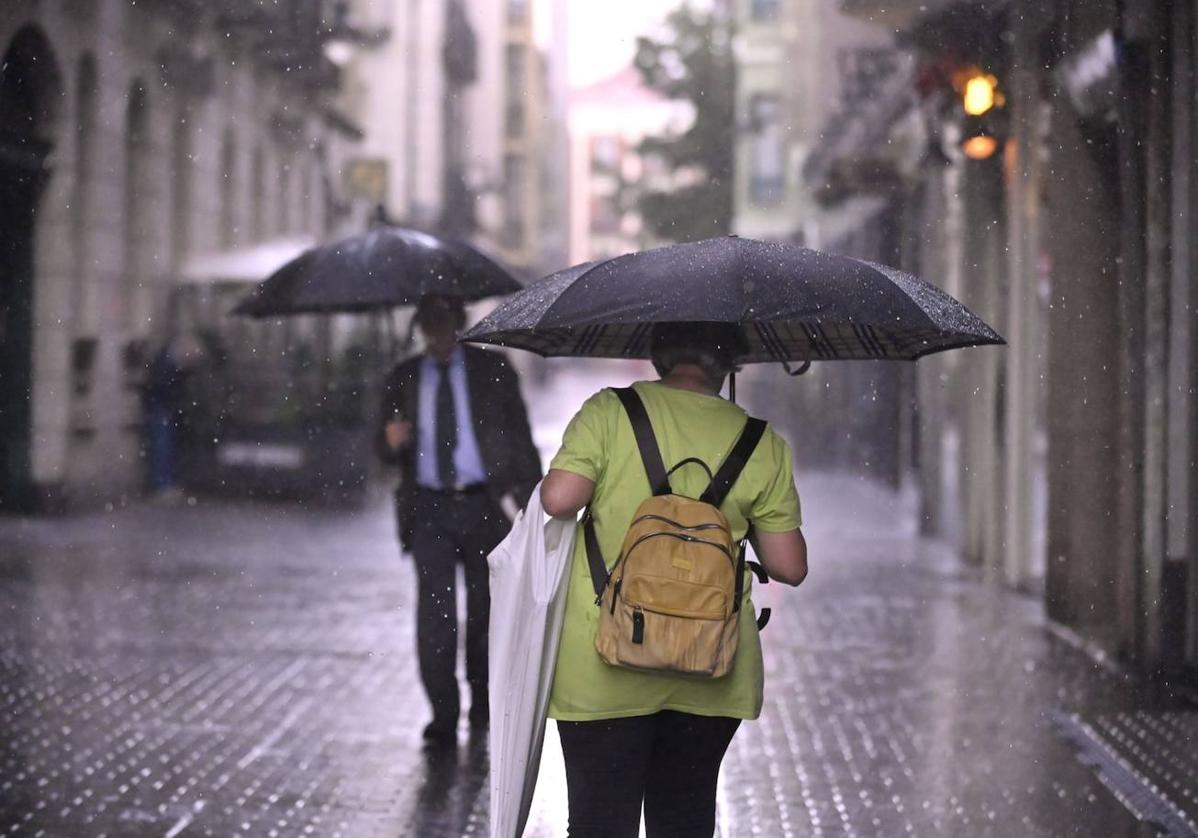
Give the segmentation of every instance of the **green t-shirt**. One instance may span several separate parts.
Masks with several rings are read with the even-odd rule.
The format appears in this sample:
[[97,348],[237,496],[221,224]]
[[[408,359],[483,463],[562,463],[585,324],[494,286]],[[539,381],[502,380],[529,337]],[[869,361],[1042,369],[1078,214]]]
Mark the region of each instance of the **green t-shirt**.
[[[619,668],[605,663],[594,648],[598,614],[581,531],[573,553],[563,627],[549,709],[550,718],[578,721],[646,715],[667,709],[701,715],[754,719],[762,707],[763,666],[754,610],[748,602],[751,584],[746,581],[738,647],[731,672],[722,678],[705,680]],[[614,563],[637,508],[651,492],[628,417],[616,393],[606,388],[590,398],[572,419],[550,467],[585,476],[596,483],[591,506],[602,553],[609,567]],[[666,468],[688,457],[698,457],[714,471],[725,458],[745,425],[746,415],[741,408],[722,398],[669,387],[656,382],[637,382],[634,387],[646,407]],[[798,528],[801,522],[799,500],[793,481],[791,448],[769,427],[721,507],[737,540],[744,536],[750,519],[759,531],[782,532]],[[691,463],[675,472],[670,481],[673,492],[698,498],[709,480],[702,468]]]

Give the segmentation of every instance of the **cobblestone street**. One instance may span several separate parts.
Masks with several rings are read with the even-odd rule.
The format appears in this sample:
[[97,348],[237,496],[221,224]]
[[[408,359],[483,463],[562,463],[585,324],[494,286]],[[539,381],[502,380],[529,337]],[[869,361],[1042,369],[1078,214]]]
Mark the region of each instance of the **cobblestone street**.
[[[190,835],[450,836],[486,834],[484,750],[465,735],[457,758],[426,765],[418,745],[426,710],[412,657],[412,568],[396,556],[388,505],[381,497],[363,511],[309,510],[293,506],[205,501],[179,508],[139,507],[65,519],[7,519],[0,522],[0,698],[5,733],[0,749],[0,834],[57,836]],[[985,586],[940,548],[913,537],[897,497],[857,481],[819,476],[801,479],[813,557],[812,580],[799,591],[769,591],[776,618],[766,632],[767,698],[763,720],[743,726],[725,766],[719,811],[723,835],[1152,835],[1077,756],[1076,742],[1061,735],[1054,714],[1072,714],[1103,742],[1136,744],[1137,718],[1118,714],[1146,706],[1131,687],[1048,634],[1034,602]],[[1181,829],[1193,827],[1193,718],[1155,715],[1166,761]],[[564,835],[564,796],[559,755],[550,734],[530,835]]]
[[[201,499],[182,507],[140,506],[71,518],[0,519],[0,695],[9,736],[0,755],[0,835],[437,836],[486,835],[486,749],[462,728],[458,753],[428,761],[419,748],[427,711],[413,653],[415,579],[412,564],[397,555],[390,498],[379,495],[361,511]],[[1120,712],[1155,708],[1134,688],[1047,632],[1038,603],[985,584],[942,546],[917,538],[909,501],[874,485],[847,477],[799,474],[813,574],[798,591],[770,584],[754,596],[775,613],[763,637],[768,668],[763,719],[741,727],[725,764],[720,793],[721,835],[1148,835],[1140,818],[1195,812],[1193,717],[1168,715],[1181,728],[1140,753],[1173,756],[1163,770],[1132,770],[1133,782],[1109,789],[1075,755],[1110,742],[1136,743],[1152,728]],[[536,442],[548,457],[583,394],[631,370],[615,365],[572,375],[554,399],[537,398]],[[527,835],[548,838],[566,834],[565,785],[556,737],[551,728]],[[1150,778],[1178,804],[1162,814],[1159,793],[1142,793]],[[1072,739],[1060,734],[1062,718],[1073,719]]]

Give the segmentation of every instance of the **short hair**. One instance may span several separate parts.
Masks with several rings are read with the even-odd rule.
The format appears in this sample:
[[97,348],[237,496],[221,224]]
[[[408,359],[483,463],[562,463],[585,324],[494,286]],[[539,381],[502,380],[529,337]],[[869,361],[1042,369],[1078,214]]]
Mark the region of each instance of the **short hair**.
[[659,375],[664,376],[681,363],[695,364],[702,368],[714,386],[718,386],[728,374],[735,370],[737,359],[748,353],[747,345],[738,325],[724,322],[668,322],[654,324],[650,337],[650,354],[652,362]]
[[414,319],[418,324],[425,316],[444,313],[454,316],[460,325],[464,324],[466,316],[464,301],[462,297],[456,295],[431,293],[421,296],[417,305],[414,315]]

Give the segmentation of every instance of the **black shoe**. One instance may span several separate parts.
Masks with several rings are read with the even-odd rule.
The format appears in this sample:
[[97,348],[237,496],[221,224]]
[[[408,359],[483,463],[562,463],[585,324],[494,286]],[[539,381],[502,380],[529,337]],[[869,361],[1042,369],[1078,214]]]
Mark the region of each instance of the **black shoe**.
[[435,719],[424,728],[423,735],[426,745],[430,746],[443,746],[456,744],[457,738],[457,728],[456,723],[451,723],[444,720]]
[[487,699],[483,696],[482,700],[473,700],[469,714],[469,720],[471,728],[481,731],[486,730],[489,724],[489,704]]
[[489,732],[486,726],[476,726],[472,725],[469,734],[467,741],[467,749],[471,759],[479,759],[485,756],[489,749]]

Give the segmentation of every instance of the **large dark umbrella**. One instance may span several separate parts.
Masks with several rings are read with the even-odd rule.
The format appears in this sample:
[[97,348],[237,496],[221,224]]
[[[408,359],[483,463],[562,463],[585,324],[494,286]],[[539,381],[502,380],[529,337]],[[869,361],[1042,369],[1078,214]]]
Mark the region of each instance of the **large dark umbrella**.
[[236,307],[235,313],[261,317],[309,313],[364,312],[414,304],[426,293],[454,295],[470,300],[513,293],[522,287],[518,281],[488,257],[464,243],[405,228],[384,226],[306,251],[273,273]]
[[740,362],[877,359],[912,360],[936,352],[968,346],[1006,343],[1002,338],[955,299],[920,279],[887,266],[785,244],[730,236],[632,253],[599,262],[582,264],[554,273],[509,299],[465,334],[463,340],[524,349],[546,356],[648,358],[650,325],[659,322],[716,321],[740,324],[749,351]]

